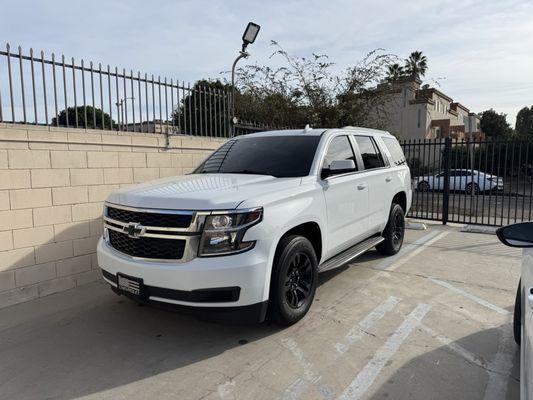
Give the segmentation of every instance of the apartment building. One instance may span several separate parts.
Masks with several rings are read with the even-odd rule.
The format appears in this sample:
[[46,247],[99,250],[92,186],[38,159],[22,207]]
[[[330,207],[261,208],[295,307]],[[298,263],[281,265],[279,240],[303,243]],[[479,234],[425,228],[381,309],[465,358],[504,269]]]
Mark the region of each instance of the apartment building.
[[484,138],[484,134],[481,132],[479,116],[460,103],[454,102],[452,98],[439,90],[428,85],[421,86],[421,81],[414,77],[405,77],[395,82],[380,85],[382,89],[386,85],[390,86],[390,96],[384,106],[384,113],[388,120],[386,129],[401,139],[420,139],[451,138],[461,140],[471,138],[477,140]]

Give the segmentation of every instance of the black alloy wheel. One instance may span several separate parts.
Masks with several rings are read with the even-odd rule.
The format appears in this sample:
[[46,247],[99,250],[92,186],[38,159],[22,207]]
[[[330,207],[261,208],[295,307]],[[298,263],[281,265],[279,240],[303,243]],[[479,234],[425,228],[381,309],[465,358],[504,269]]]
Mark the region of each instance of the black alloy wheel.
[[302,306],[310,295],[313,282],[313,273],[311,261],[305,253],[297,252],[293,257],[287,270],[284,289],[286,302],[291,308],[296,309]]

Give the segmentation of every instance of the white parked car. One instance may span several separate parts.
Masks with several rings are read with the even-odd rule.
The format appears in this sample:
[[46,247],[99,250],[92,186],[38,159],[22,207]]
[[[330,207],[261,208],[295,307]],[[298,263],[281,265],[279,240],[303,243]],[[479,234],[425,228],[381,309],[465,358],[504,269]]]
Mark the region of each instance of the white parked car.
[[519,283],[516,295],[513,320],[514,336],[516,343],[521,346],[520,370],[521,399],[525,400],[533,398],[533,222],[525,222],[506,226],[498,229],[497,232],[498,238],[505,244],[512,247],[524,247],[522,262],[521,279]]
[[232,318],[263,321],[267,313],[281,324],[293,324],[306,314],[313,300],[319,272],[338,267],[373,247],[388,255],[396,254],[402,245],[404,234],[404,217],[411,205],[410,173],[398,141],[386,132],[354,128],[338,129],[313,129],[265,132],[230,139],[210,156],[191,175],[161,179],[118,191],[108,197],[104,209],[105,231],[98,245],[98,261],[106,281],[120,294],[126,294],[140,301],[169,303],[198,309]]
[[[486,192],[496,190],[503,190],[503,178],[476,170],[462,169],[450,169],[449,184],[450,191],[462,191],[473,194],[478,194],[482,192]],[[419,191],[424,192],[432,190],[444,190],[445,178],[445,173],[442,172],[435,175],[427,175],[414,178],[415,188]]]

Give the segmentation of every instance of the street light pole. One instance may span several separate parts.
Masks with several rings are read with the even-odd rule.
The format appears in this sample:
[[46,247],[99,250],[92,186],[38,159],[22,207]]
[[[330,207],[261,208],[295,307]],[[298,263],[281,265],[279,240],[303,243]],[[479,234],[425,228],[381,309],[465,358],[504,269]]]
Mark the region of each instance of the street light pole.
[[230,111],[231,118],[230,123],[230,132],[232,138],[235,134],[235,125],[237,121],[235,114],[235,72],[236,66],[239,60],[249,57],[250,54],[246,51],[247,46],[254,42],[260,29],[259,25],[252,22],[249,22],[243,34],[242,39],[243,42],[241,51],[239,52],[239,56],[235,59],[232,66],[231,75],[231,88]]
[[117,108],[118,130],[120,131],[121,126],[121,122],[124,123],[124,102],[125,102],[129,99],[134,100],[134,97],[127,97],[123,99],[121,99],[115,103],[117,107]]

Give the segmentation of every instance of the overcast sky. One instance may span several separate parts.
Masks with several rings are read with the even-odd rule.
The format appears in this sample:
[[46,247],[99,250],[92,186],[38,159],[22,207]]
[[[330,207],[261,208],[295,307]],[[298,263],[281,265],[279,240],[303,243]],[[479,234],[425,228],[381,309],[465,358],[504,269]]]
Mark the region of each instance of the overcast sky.
[[262,26],[257,42],[248,49],[252,54],[249,63],[269,63],[270,40],[276,40],[294,55],[308,55],[312,52],[325,53],[342,68],[359,61],[370,50],[380,48],[403,57],[413,50],[422,50],[429,59],[427,82],[440,77],[440,90],[476,112],[491,108],[508,114],[508,119],[514,126],[515,114],[521,107],[533,105],[533,0],[500,1],[486,0],[481,1],[381,0],[366,1],[344,0],[262,0],[192,1],[176,0],[154,1],[125,0],[55,1],[3,0],[0,16],[0,40],[15,46],[59,54],[148,73],[191,82],[204,77],[218,78],[221,72],[229,69],[238,49],[245,24],[251,19]]

